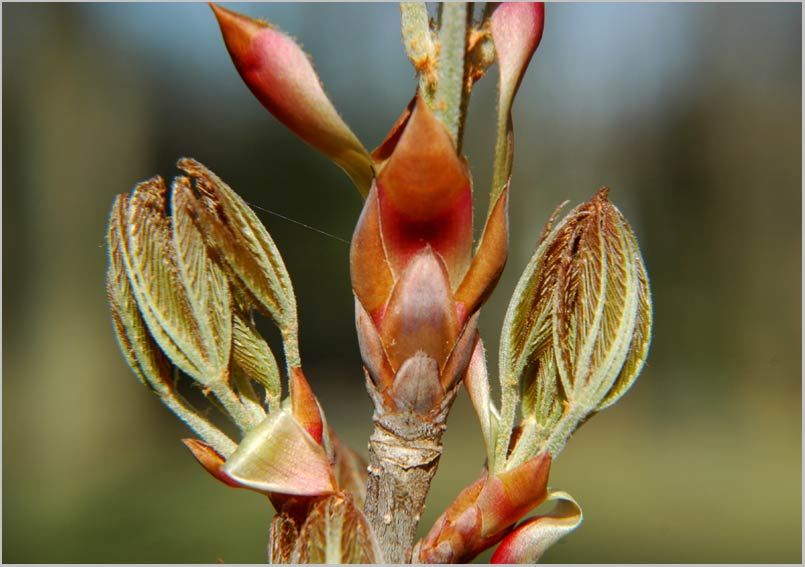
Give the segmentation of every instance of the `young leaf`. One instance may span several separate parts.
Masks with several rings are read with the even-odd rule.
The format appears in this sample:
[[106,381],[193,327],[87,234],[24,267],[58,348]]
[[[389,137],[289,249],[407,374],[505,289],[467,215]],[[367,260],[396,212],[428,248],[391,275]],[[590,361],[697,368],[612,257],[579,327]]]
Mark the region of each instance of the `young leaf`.
[[273,241],[263,225],[248,205],[217,176],[197,161],[187,158],[178,161],[177,166],[194,179],[196,188],[200,194],[199,206],[193,208],[194,219],[207,244],[229,270],[233,278],[251,297],[258,308],[271,317],[283,332],[283,337],[292,340],[291,351],[287,353],[291,365],[299,366],[296,339],[296,304],[291,282],[283,261]]
[[122,219],[126,217],[128,206],[128,196],[121,195],[116,198],[110,218],[108,236],[109,264],[107,275],[107,291],[119,345],[129,365],[143,384],[147,385],[158,394],[166,392],[170,385],[172,369],[170,363],[151,337],[137,305],[125,266],[122,249],[124,234]]
[[249,321],[238,310],[233,313],[232,342],[232,357],[235,364],[250,378],[258,382],[266,389],[266,402],[270,412],[279,410],[281,397],[281,385],[279,369],[275,358],[269,346]]
[[172,239],[178,272],[185,289],[192,316],[197,325],[200,340],[204,348],[205,358],[209,363],[208,373],[215,376],[224,374],[228,365],[232,340],[231,299],[228,282],[222,270],[210,257],[202,236],[192,220],[190,212],[196,200],[187,178],[177,177],[172,184]]
[[295,544],[291,557],[291,563],[306,564],[322,563],[327,564],[345,564],[356,563],[365,564],[382,563],[381,555],[366,519],[350,497],[344,494],[336,494],[319,501],[307,516]]
[[220,377],[208,374],[209,364],[205,357],[197,324],[194,318],[176,264],[172,242],[170,223],[166,216],[165,203],[166,186],[159,176],[136,186],[130,199],[126,217],[123,221],[126,232],[126,245],[121,248],[134,293],[144,319],[152,335],[165,353],[181,370],[201,383],[208,384]]
[[544,445],[556,456],[574,429],[592,414],[614,403],[633,383],[647,355],[650,334],[651,308],[648,282],[637,242],[625,218],[609,200],[607,188],[601,188],[591,200],[577,207],[543,237],[516,288],[504,322],[500,360],[503,394],[502,415],[507,424],[501,428],[497,449],[499,457],[507,446],[519,385],[524,389],[522,413],[532,435],[522,437],[524,445],[515,449],[512,465],[527,457]]

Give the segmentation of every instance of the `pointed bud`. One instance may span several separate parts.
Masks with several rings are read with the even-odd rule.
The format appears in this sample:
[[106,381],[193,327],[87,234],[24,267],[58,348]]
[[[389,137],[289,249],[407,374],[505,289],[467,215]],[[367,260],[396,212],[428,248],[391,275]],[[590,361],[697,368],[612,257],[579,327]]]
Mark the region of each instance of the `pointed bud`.
[[317,400],[301,368],[293,366],[290,370],[290,389],[291,411],[296,420],[318,444],[322,444],[323,436],[323,421],[320,408]]
[[376,323],[380,320],[394,284],[394,279],[386,251],[383,234],[381,233],[380,210],[377,197],[378,189],[374,184],[367,198],[353,234],[350,250],[350,273],[353,290],[359,302]]
[[541,41],[544,27],[545,6],[543,2],[504,2],[494,10],[491,20],[492,32],[500,74],[500,102],[503,108],[508,110],[517,91],[533,54]]
[[226,460],[208,444],[198,440],[189,438],[180,440],[188,448],[196,459],[202,466],[206,470],[215,478],[220,481],[229,486],[236,487],[242,487],[239,483],[234,480],[222,470]]
[[499,195],[508,185],[511,176],[514,152],[513,143],[513,125],[511,111],[514,98],[534,52],[538,46],[542,36],[544,24],[544,3],[518,2],[506,2],[498,6],[492,14],[491,28],[499,69],[499,89],[497,128],[492,188],[489,209],[490,215]]
[[456,292],[456,298],[460,302],[465,313],[473,313],[483,304],[493,291],[504,269],[508,255],[508,236],[509,232],[508,205],[509,189],[507,184],[494,206],[485,226],[478,249],[473,259],[469,269]]
[[268,24],[211,4],[228,50],[239,73],[251,91],[270,112],[288,128],[309,144],[330,158],[347,173],[364,196],[368,193],[373,176],[371,159],[367,151],[340,117],[324,91],[317,75],[307,55],[289,36]]
[[442,257],[449,273],[452,287],[456,287],[468,267],[472,248],[472,191],[468,168],[458,154],[450,136],[443,124],[432,113],[422,98],[418,97],[410,116],[405,123],[388,159],[380,166],[377,181],[382,233],[390,265],[397,278],[413,256],[427,243]]
[[443,366],[454,344],[460,330],[455,308],[455,300],[451,291],[447,273],[442,263],[428,246],[408,263],[394,289],[379,328],[391,364],[394,369],[399,369],[404,361],[419,351],[428,355],[436,361],[439,368]]
[[425,563],[443,562],[466,563],[502,539],[522,516],[545,500],[547,493],[547,484],[551,461],[550,455],[544,453],[511,470],[495,475],[485,474],[473,484],[464,489],[436,522],[428,534],[418,545],[418,561]]

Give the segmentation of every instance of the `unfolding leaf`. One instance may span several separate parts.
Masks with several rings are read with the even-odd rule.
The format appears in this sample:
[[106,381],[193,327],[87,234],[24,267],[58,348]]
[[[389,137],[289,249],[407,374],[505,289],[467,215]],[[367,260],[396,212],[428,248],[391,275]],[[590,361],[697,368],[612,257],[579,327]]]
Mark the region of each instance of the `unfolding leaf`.
[[136,186],[130,199],[126,218],[122,221],[126,231],[126,243],[121,248],[122,254],[140,310],[152,336],[175,365],[201,383],[209,383],[220,378],[207,373],[210,365],[206,358],[197,324],[193,317],[189,302],[177,268],[172,246],[170,224],[165,211],[165,186],[162,178],[157,177]]
[[199,414],[174,388],[173,366],[152,337],[142,316],[133,289],[124,254],[126,232],[124,222],[128,215],[128,197],[120,195],[115,201],[110,218],[108,235],[109,265],[107,276],[107,288],[115,329],[120,347],[129,365],[140,380],[151,388],[160,398],[162,402],[203,439],[221,453],[227,455],[234,451],[235,445],[225,434]]
[[[576,426],[592,414],[614,403],[633,383],[646,357],[650,338],[651,308],[648,282],[636,240],[625,218],[609,200],[607,188],[601,188],[591,200],[575,208],[544,236],[516,288],[504,322],[500,363],[504,395],[522,385],[524,394],[522,412],[532,433],[526,440],[534,451],[544,442],[554,454],[560,450]],[[529,457],[521,446],[514,450],[520,459]]]
[[281,385],[279,369],[275,358],[269,346],[251,323],[238,310],[233,315],[232,338],[232,356],[235,363],[248,377],[258,382],[265,388],[268,408],[272,411],[278,410],[281,397]]
[[193,208],[194,219],[208,246],[214,250],[222,263],[229,268],[234,277],[252,297],[258,307],[272,318],[284,330],[296,326],[296,305],[291,282],[283,261],[273,241],[263,225],[248,205],[217,176],[197,161],[184,157],[176,165],[194,179],[196,188],[201,196],[199,200],[202,206]]
[[[589,411],[595,410],[613,387],[623,368],[633,343],[641,305],[649,311],[642,314],[645,321],[639,336],[640,347],[635,353],[635,361],[645,359],[647,345],[647,326],[650,322],[647,280],[639,275],[645,275],[636,241],[624,217],[608,199],[608,188],[602,188],[581,210],[585,214],[574,230],[572,255],[566,251],[560,266],[554,313],[554,342],[560,375],[573,391],[575,402],[588,404]],[[631,371],[624,381],[626,388],[620,388],[616,400],[637,376]]]
[[178,273],[184,286],[192,316],[197,325],[200,341],[204,348],[205,358],[209,363],[208,373],[214,376],[224,374],[228,366],[232,339],[231,299],[228,282],[224,273],[209,255],[202,236],[193,221],[190,213],[196,200],[187,178],[177,177],[172,184],[172,240]]
[[546,501],[558,501],[555,507],[550,513],[530,518],[522,523],[502,541],[489,561],[494,564],[513,564],[536,563],[545,551],[560,539],[577,528],[583,522],[583,516],[581,508],[569,494],[559,491],[550,492]]
[[629,389],[640,373],[647,357],[651,339],[652,315],[652,307],[650,291],[647,273],[636,240],[632,235],[633,246],[637,264],[638,296],[637,319],[632,340],[626,360],[615,382],[609,390],[606,396],[598,405],[597,411],[600,411],[613,404]]
[[129,365],[141,381],[158,393],[163,392],[169,387],[171,378],[171,368],[170,363],[153,340],[141,316],[125,267],[122,250],[125,231],[122,220],[127,216],[128,196],[121,195],[116,198],[110,218],[108,236],[109,264],[107,274],[107,291],[119,345]]
[[312,496],[335,492],[336,485],[332,469],[324,449],[306,432],[289,411],[283,410],[271,414],[256,427],[247,433],[236,450],[228,459],[222,470],[227,475],[242,486],[261,492]]
[[299,527],[296,522],[290,514],[283,513],[279,513],[274,516],[271,527],[271,540],[269,544],[269,564],[288,564],[292,563],[291,557],[295,543],[299,534]]
[[299,533],[291,558],[291,563],[310,564],[315,563],[338,564],[358,563],[363,564],[382,563],[381,555],[372,532],[364,515],[355,505],[351,497],[345,494],[335,494],[318,502],[309,513]]

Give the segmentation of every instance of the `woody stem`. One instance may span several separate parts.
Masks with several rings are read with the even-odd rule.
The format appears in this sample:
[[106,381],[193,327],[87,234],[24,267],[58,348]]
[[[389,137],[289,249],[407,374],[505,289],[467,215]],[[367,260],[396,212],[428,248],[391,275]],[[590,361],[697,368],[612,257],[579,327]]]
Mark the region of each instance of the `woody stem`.
[[446,427],[448,404],[436,415],[424,420],[422,415],[407,412],[374,416],[375,428],[369,443],[369,473],[365,511],[366,515],[384,555],[383,560],[387,563],[410,563],[417,528],[431,482],[437,468],[442,451],[441,437]]

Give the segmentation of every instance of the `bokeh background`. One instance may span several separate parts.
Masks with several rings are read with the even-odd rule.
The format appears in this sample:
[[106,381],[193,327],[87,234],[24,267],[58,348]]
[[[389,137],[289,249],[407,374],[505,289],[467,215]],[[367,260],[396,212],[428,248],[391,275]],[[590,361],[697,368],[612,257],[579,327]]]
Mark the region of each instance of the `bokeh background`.
[[[801,6],[797,4],[642,5],[548,5],[545,35],[514,105],[516,152],[511,210],[511,254],[506,272],[481,321],[494,368],[499,329],[508,298],[550,212],[562,200],[579,203],[604,184],[635,227],[651,278],[656,313],[649,364],[628,396],[578,431],[552,469],[551,485],[571,492],[584,507],[585,525],[544,556],[546,562],[801,562],[801,383]],[[210,479],[178,441],[189,432],[135,380],[116,348],[104,294],[106,216],[114,195],[157,173],[170,179],[178,156],[193,156],[212,168],[250,202],[348,240],[362,202],[342,172],[286,131],[252,98],[232,67],[209,7],[199,4],[6,4],[2,6],[3,315],[2,560],[6,562],[263,562],[271,513],[268,503],[253,493],[232,490]],[[416,81],[399,40],[399,12],[395,4],[234,4],[231,8],[270,19],[303,42],[342,116],[369,148],[377,144],[412,95]],[[332,425],[351,445],[364,452],[371,425],[356,342],[345,243],[260,212],[285,257],[299,297],[303,360]],[[462,393],[450,419],[444,455],[422,524],[423,530],[481,467],[483,449],[472,409]],[[490,180],[496,82],[494,68],[474,94],[466,141],[482,215]]]

